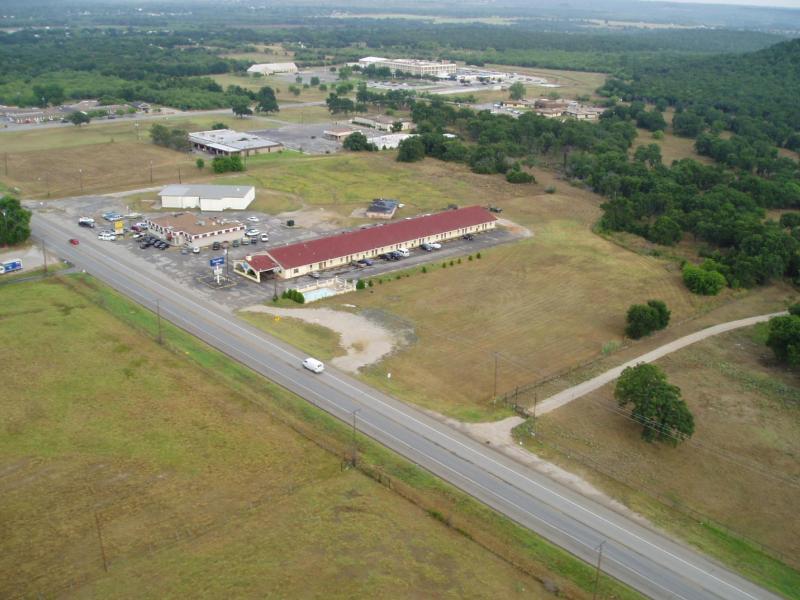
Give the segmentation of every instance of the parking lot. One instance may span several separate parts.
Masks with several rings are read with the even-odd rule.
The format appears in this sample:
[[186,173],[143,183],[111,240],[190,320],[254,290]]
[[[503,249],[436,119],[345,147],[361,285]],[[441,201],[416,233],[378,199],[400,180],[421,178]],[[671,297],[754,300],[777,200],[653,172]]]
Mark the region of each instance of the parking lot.
[[370,135],[378,133],[373,129],[358,127],[346,121],[309,124],[286,125],[276,129],[261,130],[248,132],[255,135],[279,142],[287,148],[300,151],[309,154],[324,154],[338,152],[342,147],[342,143],[322,137],[325,130],[342,128],[358,130]]
[[[112,211],[129,214],[123,200],[102,196],[71,198],[68,202],[56,201],[48,204],[34,203],[37,207],[59,215],[74,226],[76,239],[85,244],[90,243],[108,247],[110,253],[124,252],[140,261],[143,270],[152,269],[167,275],[186,290],[212,300],[230,310],[268,301],[276,290],[279,295],[285,289],[307,285],[314,280],[309,276],[288,280],[269,280],[259,284],[233,273],[233,261],[272,247],[335,233],[321,227],[313,228],[288,227],[285,221],[275,216],[251,211],[224,213],[224,218],[239,220],[269,236],[269,241],[235,247],[231,243],[226,250],[213,251],[210,247],[202,248],[198,254],[176,247],[160,250],[153,246],[143,249],[139,247],[140,239],[134,239],[132,233],[125,234],[125,238],[107,242],[98,240],[97,235],[99,231],[110,227],[101,214]],[[517,239],[522,235],[501,227],[476,236],[471,240],[458,239],[443,243],[441,249],[427,252],[419,248],[409,249],[410,257],[390,261],[375,259],[371,266],[350,266],[321,272],[322,280],[336,276],[346,279],[373,278],[428,263],[438,263],[477,252],[498,244],[507,243]],[[214,257],[227,256],[224,272],[230,278],[217,288],[209,262]],[[84,216],[96,219],[96,228],[92,229],[78,226],[78,219]],[[126,221],[128,227],[148,215],[143,215]],[[259,221],[248,221],[247,217],[255,218]]]

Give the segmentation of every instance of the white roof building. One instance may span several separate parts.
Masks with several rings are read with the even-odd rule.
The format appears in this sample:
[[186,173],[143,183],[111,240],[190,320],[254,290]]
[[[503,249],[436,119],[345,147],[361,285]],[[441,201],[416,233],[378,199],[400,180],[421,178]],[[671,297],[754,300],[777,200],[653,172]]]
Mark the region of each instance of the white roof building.
[[255,198],[255,188],[250,186],[202,185],[187,185],[179,184],[166,186],[159,193],[162,203],[162,208],[174,208],[183,209],[198,208],[202,211],[222,211],[226,209],[245,210]]
[[370,56],[359,59],[359,64],[363,67],[373,65],[377,68],[387,67],[393,72],[411,73],[412,75],[423,76],[448,77],[456,73],[457,67],[455,63],[444,61],[431,61],[412,59],[394,59]]
[[379,150],[390,149],[396,149],[403,140],[414,136],[414,134],[402,133],[392,133],[368,138],[369,142],[376,145]]
[[221,129],[189,133],[189,141],[193,144],[193,149],[219,155],[247,155],[279,151],[283,150],[283,144],[249,133],[236,131],[228,129]]
[[277,73],[294,73],[298,71],[298,68],[294,62],[288,62],[284,63],[264,63],[254,64],[246,70],[249,74],[258,73],[264,75],[269,75]]

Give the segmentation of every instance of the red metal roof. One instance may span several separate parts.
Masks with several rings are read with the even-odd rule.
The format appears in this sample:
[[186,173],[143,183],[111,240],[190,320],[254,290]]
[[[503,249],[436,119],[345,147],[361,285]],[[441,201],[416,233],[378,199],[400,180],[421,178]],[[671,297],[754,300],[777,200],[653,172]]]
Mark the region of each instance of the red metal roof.
[[262,272],[271,270],[279,266],[272,258],[265,254],[254,255],[245,257],[246,262],[257,272]]
[[[421,238],[497,220],[485,207],[473,206],[459,209],[446,211],[435,214],[417,217],[388,224],[361,229],[284,246],[267,249],[267,253],[285,270],[346,256],[367,252],[375,249],[408,242]],[[254,259],[264,255],[255,255]]]

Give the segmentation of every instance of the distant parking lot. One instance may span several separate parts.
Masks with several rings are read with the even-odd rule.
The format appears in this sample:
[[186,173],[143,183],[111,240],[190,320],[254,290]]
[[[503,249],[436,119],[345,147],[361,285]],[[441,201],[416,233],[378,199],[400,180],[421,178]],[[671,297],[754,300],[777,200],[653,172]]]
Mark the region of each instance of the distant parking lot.
[[276,129],[260,130],[249,132],[259,136],[282,143],[285,147],[310,154],[319,154],[334,153],[341,149],[342,143],[323,138],[324,130],[343,128],[358,130],[368,134],[375,134],[376,130],[354,126],[348,121],[333,122],[312,124],[286,125]]

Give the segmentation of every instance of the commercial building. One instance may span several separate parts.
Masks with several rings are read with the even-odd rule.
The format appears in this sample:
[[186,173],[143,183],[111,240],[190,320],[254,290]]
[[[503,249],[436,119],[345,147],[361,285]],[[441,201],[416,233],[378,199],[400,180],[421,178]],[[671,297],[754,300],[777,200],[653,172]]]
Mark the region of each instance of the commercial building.
[[246,156],[264,153],[278,152],[284,149],[283,144],[249,133],[245,133],[227,129],[206,131],[189,133],[189,140],[195,150],[221,156]]
[[392,149],[398,148],[401,142],[406,139],[416,134],[400,133],[391,133],[378,136],[368,136],[368,141],[376,146],[379,150]]
[[592,120],[590,121],[598,120],[600,116],[607,109],[600,107],[586,106],[573,102],[564,110],[564,116],[574,118],[580,120]]
[[294,62],[287,62],[283,63],[268,63],[254,64],[246,70],[248,73],[253,74],[257,73],[263,75],[270,75],[280,73],[294,73],[298,72],[298,68]]
[[413,124],[410,120],[398,117],[392,117],[384,115],[373,115],[371,116],[357,116],[350,120],[353,124],[372,128],[381,131],[390,132],[396,123],[400,123],[400,131],[406,131],[412,128]]
[[203,185],[181,185],[168,185],[159,192],[163,208],[172,208],[187,209],[198,208],[202,211],[222,211],[228,209],[245,210],[255,198],[255,188],[251,186]]
[[279,247],[270,248],[266,252],[251,256],[235,263],[236,272],[255,281],[261,281],[263,277],[294,278],[313,272],[346,266],[353,261],[370,258],[402,248],[409,249],[425,243],[441,242],[470,234],[482,233],[496,227],[496,218],[485,208],[479,205],[416,217]]
[[242,238],[246,229],[245,225],[237,221],[219,220],[212,218],[204,218],[192,213],[179,213],[179,214],[147,219],[148,232],[175,245],[186,245],[194,247],[201,247],[208,246],[216,242],[231,241]]
[[416,76],[442,77],[447,78],[456,73],[457,67],[455,63],[444,61],[441,62],[411,59],[394,59],[370,56],[362,58],[358,62],[363,69],[373,64],[376,68],[389,68],[393,73],[400,72],[404,74],[407,73]]
[[351,129],[345,129],[331,129],[323,131],[323,138],[339,142],[343,142],[347,137],[357,130]]

